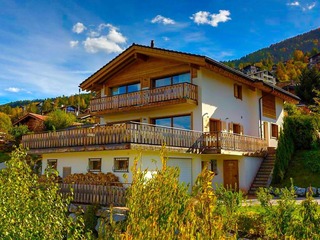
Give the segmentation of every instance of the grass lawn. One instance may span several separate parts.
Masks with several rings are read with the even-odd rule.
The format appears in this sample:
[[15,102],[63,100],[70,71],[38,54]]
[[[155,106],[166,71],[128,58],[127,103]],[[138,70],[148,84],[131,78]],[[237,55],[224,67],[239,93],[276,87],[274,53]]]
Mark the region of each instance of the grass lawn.
[[294,186],[303,187],[307,187],[311,186],[316,187],[320,187],[320,150],[302,150],[296,152],[289,166],[288,170],[284,179],[281,183],[277,184],[272,184],[273,187],[290,187],[291,183],[290,179],[292,178]]
[[0,163],[6,161],[10,159],[10,157],[8,153],[0,152]]

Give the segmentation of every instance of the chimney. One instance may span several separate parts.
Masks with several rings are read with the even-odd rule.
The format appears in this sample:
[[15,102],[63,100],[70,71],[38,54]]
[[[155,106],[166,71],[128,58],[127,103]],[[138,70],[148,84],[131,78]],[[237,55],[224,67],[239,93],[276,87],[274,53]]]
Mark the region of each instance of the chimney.
[[154,48],[154,40],[151,40],[151,48]]

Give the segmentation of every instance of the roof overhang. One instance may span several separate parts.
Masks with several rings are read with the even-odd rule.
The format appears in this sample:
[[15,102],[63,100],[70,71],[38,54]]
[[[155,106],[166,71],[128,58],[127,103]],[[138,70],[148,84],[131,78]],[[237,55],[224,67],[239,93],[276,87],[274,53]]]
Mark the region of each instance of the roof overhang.
[[279,97],[287,101],[295,103],[299,102],[300,98],[295,95],[273,85],[262,81],[263,80],[254,79],[243,73],[219,62],[205,56],[181,52],[133,44],[133,45],[120,54],[80,84],[80,88],[83,90],[92,91],[97,91],[101,89],[104,82],[111,77],[120,71],[129,66],[137,61],[146,61],[148,58],[153,57],[178,61],[183,63],[187,63],[191,66],[196,68],[203,67],[246,85],[252,88],[257,88],[263,91],[272,92]]

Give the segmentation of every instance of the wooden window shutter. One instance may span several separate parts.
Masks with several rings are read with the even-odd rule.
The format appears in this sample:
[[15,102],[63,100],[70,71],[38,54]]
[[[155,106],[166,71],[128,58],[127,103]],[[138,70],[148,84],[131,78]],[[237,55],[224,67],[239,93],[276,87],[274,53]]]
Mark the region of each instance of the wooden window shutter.
[[233,122],[229,122],[228,125],[228,130],[229,132],[233,132]]
[[262,108],[263,116],[274,119],[276,119],[276,105],[275,96],[267,93],[263,93],[262,102]]
[[225,121],[221,121],[221,131],[227,131],[227,125]]
[[244,130],[243,125],[240,125],[240,134],[243,135],[244,134]]

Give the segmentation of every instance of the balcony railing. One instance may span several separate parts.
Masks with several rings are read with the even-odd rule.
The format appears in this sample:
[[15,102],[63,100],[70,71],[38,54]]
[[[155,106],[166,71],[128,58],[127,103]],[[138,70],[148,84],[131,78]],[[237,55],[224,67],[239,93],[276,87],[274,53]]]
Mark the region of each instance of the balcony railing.
[[90,101],[90,106],[91,112],[97,112],[101,111],[117,109],[125,107],[140,106],[144,106],[149,105],[155,103],[173,100],[186,99],[190,99],[196,101],[198,100],[198,90],[197,86],[189,83],[182,83],[178,84],[167,86],[151,89],[143,90],[136,92],[112,96],[97,98]]
[[205,150],[217,150],[218,154],[220,149],[228,150],[254,152],[263,149],[267,147],[266,141],[256,137],[235,134],[224,132],[214,133],[204,133],[196,131],[145,124],[130,122],[110,126],[104,125],[100,125],[88,128],[78,128],[61,131],[32,134],[23,136],[22,141],[23,146],[31,150],[57,148],[83,147],[92,146],[102,146],[114,144],[132,144],[161,145],[165,144],[167,146],[172,147],[189,148],[188,152],[201,153]]

